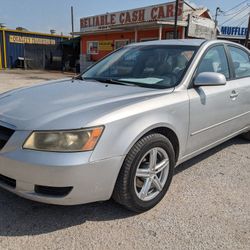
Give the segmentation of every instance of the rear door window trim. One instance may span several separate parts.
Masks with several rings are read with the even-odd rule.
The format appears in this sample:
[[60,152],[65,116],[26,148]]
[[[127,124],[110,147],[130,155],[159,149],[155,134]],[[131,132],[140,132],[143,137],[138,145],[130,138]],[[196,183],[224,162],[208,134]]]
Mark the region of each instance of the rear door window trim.
[[250,78],[250,76],[236,77],[235,69],[234,66],[231,53],[229,49],[229,47],[233,47],[243,51],[244,53],[245,51],[247,55],[248,53],[249,59],[250,62],[250,54],[248,50],[239,46],[238,46],[234,44],[225,44],[226,49],[230,62],[232,69],[231,69],[233,74],[232,74],[233,76],[231,80],[237,80],[246,78]]

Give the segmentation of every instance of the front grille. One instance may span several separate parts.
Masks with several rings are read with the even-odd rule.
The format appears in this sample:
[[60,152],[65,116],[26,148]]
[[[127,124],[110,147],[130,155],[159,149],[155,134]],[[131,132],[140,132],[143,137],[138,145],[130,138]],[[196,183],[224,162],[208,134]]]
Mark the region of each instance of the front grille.
[[11,129],[1,126],[0,127],[0,151],[3,148],[8,141],[15,131]]
[[63,197],[69,194],[73,188],[74,187],[53,187],[47,186],[35,185],[35,192],[42,195],[56,197]]
[[0,174],[0,184],[1,184],[5,185],[9,187],[16,188],[16,180],[13,179]]

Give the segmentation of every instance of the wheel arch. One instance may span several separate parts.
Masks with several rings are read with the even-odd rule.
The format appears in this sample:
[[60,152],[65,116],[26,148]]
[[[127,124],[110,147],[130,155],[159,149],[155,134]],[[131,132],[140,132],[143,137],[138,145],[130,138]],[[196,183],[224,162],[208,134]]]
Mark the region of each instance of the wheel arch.
[[171,129],[167,127],[158,127],[156,128],[155,128],[146,133],[146,134],[157,133],[161,134],[170,140],[171,143],[174,149],[175,155],[175,162],[177,162],[179,157],[180,147],[180,145],[179,140],[175,132]]
[[133,142],[128,149],[127,152],[127,154],[137,141],[138,141],[143,137],[146,135],[154,133],[158,133],[163,135],[164,136],[169,139],[174,149],[175,153],[175,161],[177,162],[179,158],[180,150],[180,142],[177,134],[171,126],[168,126],[164,124],[159,124],[152,127],[150,127],[143,131]]

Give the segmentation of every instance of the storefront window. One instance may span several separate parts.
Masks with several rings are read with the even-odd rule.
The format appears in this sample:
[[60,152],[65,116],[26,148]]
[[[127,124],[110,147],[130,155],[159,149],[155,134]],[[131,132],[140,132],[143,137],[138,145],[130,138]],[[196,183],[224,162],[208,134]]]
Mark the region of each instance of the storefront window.
[[116,40],[115,43],[115,49],[117,49],[123,47],[128,44],[129,44],[129,40]]
[[[168,32],[166,32],[166,39],[174,39],[174,32],[172,31]],[[179,39],[179,32],[177,32],[177,36]]]
[[99,42],[97,41],[91,41],[87,42],[87,53],[90,54],[98,54],[99,52]]

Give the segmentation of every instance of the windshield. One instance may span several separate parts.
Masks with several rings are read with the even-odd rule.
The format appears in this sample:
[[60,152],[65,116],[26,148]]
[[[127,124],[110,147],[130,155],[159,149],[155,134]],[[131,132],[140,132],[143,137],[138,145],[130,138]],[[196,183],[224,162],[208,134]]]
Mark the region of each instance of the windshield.
[[197,47],[191,46],[181,46],[159,45],[144,45],[140,46],[128,46],[114,52],[96,64],[80,76],[84,79],[90,79],[113,83],[121,83],[151,88],[172,88],[179,84],[183,77],[196,51]]

